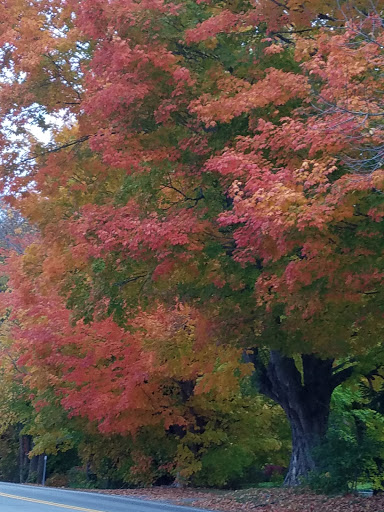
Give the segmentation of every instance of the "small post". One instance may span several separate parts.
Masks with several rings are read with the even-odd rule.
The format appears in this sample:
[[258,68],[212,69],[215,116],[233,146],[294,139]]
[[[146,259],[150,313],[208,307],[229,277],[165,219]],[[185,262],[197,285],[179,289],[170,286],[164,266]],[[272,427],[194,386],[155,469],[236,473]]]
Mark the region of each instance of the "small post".
[[45,486],[46,474],[47,459],[47,455],[45,455],[44,458],[43,474],[42,479],[42,485]]

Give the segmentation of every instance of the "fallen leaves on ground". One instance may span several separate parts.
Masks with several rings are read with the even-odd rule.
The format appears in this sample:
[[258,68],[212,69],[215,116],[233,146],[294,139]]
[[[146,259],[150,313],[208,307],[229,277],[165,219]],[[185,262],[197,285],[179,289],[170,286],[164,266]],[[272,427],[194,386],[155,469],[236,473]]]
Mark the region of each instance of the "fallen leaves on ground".
[[260,512],[384,512],[384,495],[375,496],[370,498],[351,495],[332,497],[316,494],[306,491],[291,489],[276,488],[272,489],[250,489],[234,491],[219,491],[192,489],[179,489],[167,487],[154,487],[156,488],[136,489],[105,490],[96,492],[153,500],[159,500],[179,505],[185,505],[198,507],[204,509],[226,512],[242,511],[247,512],[253,511]]

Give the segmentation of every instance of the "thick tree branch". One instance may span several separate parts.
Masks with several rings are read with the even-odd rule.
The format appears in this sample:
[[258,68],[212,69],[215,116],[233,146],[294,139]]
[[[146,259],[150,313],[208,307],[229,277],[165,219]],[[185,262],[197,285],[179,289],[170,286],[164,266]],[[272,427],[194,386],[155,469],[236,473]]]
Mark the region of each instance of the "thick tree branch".
[[355,365],[352,365],[332,375],[331,384],[333,390],[348,379],[353,374],[354,366]]

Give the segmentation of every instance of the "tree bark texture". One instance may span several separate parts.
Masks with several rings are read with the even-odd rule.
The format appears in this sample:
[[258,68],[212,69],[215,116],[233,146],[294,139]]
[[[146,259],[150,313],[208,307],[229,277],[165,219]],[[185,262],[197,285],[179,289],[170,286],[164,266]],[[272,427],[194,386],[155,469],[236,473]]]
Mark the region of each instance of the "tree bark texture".
[[20,483],[24,483],[27,480],[29,471],[30,460],[28,456],[29,453],[32,448],[32,440],[31,436],[19,434],[19,479]]
[[37,473],[37,482],[38,484],[42,484],[43,479],[44,463],[44,454],[40,454],[39,456],[38,454]]
[[313,450],[322,440],[326,434],[329,414],[331,397],[334,389],[350,375],[352,371],[351,367],[334,372],[332,359],[321,359],[311,354],[301,355],[302,371],[298,371],[294,358],[285,356],[274,350],[270,352],[269,361],[267,365],[262,364],[256,349],[251,359],[254,364],[260,392],[277,402],[284,410],[290,423],[292,436],[292,453],[289,468],[284,483],[287,486],[299,485],[309,472],[315,469],[315,462],[313,456]]

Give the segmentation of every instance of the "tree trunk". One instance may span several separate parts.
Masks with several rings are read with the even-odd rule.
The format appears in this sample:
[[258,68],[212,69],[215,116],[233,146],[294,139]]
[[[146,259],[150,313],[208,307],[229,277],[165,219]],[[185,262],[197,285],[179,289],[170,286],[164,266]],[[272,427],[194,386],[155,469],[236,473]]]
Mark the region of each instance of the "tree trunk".
[[251,359],[255,367],[260,392],[277,402],[284,410],[290,423],[292,435],[292,455],[288,471],[284,483],[287,486],[299,485],[309,472],[315,469],[316,464],[313,455],[313,450],[322,440],[326,433],[327,429],[331,397],[334,389],[353,373],[351,366],[334,373],[332,359],[321,359],[313,355],[301,355],[302,372],[298,370],[293,358],[284,356],[277,351],[271,351],[268,365],[262,365],[256,349]]
[[19,477],[20,483],[24,483],[26,481],[29,471],[29,467],[30,461],[28,455],[31,449],[31,445],[32,441],[30,436],[26,435],[19,434]]
[[[169,433],[177,436],[180,440],[184,438],[188,432],[195,433],[204,433],[207,423],[207,419],[196,412],[194,408],[190,406],[187,409],[191,420],[191,424],[187,426],[183,425],[171,425],[168,430]],[[189,400],[193,397],[195,391],[196,381],[194,380],[188,380],[184,381],[178,381],[180,401],[183,405],[187,405]],[[177,488],[185,488],[188,484],[188,479],[182,477],[180,471],[177,471],[173,486]],[[197,458],[201,445],[196,443],[191,443],[187,446],[194,454]]]
[[38,462],[39,456],[33,456],[30,460],[29,466],[29,470],[27,479],[27,483],[38,483],[37,477],[38,469]]
[[289,468],[284,483],[287,486],[294,486],[300,484],[302,478],[315,469],[316,465],[313,454],[315,448],[322,440],[326,433],[327,423],[329,411],[330,397],[326,397],[327,402],[323,405],[328,405],[328,411],[322,406],[323,412],[317,412],[316,416],[311,417],[311,410],[313,409],[309,404],[301,403],[297,403],[294,411],[287,412],[287,416],[291,426],[292,444],[292,453]]

